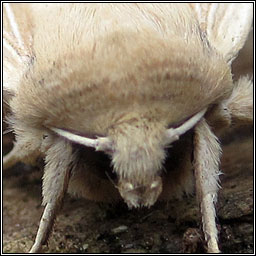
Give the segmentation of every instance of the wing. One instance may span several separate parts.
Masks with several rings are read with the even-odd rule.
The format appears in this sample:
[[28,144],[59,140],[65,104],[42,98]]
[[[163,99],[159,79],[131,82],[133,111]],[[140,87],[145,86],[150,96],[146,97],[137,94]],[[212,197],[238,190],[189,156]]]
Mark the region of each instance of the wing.
[[18,4],[4,3],[3,6],[3,88],[5,93],[15,94],[19,86],[20,79],[33,61],[32,40],[32,31],[31,12],[29,4]]
[[252,27],[253,11],[253,3],[194,3],[190,4],[199,22],[199,25],[201,29],[206,35],[208,39],[211,46],[215,48],[223,55],[227,62],[231,63],[245,43],[245,42]]

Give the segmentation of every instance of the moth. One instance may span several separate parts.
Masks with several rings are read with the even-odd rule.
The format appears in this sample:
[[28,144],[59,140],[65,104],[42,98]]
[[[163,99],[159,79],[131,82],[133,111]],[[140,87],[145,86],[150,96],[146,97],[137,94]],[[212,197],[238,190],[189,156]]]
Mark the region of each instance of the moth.
[[195,188],[201,214],[204,233],[208,252],[219,253],[218,234],[215,221],[215,206],[219,184],[221,147],[216,133],[233,125],[253,124],[253,85],[249,78],[243,77],[234,83],[232,77],[231,64],[244,44],[252,26],[253,3],[25,3],[3,3],[3,44],[4,64],[3,83],[4,91],[11,113],[7,120],[16,137],[12,151],[2,158],[4,169],[10,168],[18,162],[33,164],[39,157],[43,157],[45,162],[43,181],[43,214],[31,253],[38,252],[46,242],[66,192],[93,200],[113,203],[123,199],[129,207],[150,207],[158,200],[170,200],[174,197],[182,198],[183,193],[190,194]]

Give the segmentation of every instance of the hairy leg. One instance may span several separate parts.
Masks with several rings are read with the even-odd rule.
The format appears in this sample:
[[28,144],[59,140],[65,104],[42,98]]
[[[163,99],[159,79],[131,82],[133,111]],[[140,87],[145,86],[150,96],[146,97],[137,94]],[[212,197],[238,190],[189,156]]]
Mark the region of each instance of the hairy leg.
[[208,249],[208,253],[219,253],[220,251],[218,245],[218,233],[215,220],[216,215],[215,208],[215,204],[217,200],[217,195],[219,184],[218,185],[220,171],[219,170],[219,165],[221,150],[217,137],[213,134],[210,128],[204,119],[202,119],[195,128],[194,141],[194,166],[197,198],[199,203],[202,217],[203,230],[205,235],[205,239],[207,242]]
[[12,168],[16,163],[21,162],[29,164],[33,164],[41,153],[40,151],[40,147],[41,141],[37,141],[37,138],[30,135],[28,138],[24,139],[20,139],[18,138],[17,142],[15,142],[13,149],[6,155],[3,158],[3,169],[7,169]]
[[242,77],[234,84],[234,88],[229,98],[224,100],[209,113],[206,118],[210,125],[214,127],[217,131],[223,129],[227,128],[231,126],[248,125],[253,125],[253,84],[252,80],[247,77]]
[[69,180],[74,161],[74,156],[71,145],[63,139],[57,137],[52,140],[51,146],[46,152],[46,157],[45,159],[46,163],[43,180],[43,204],[45,207],[40,223],[36,237],[35,242],[30,251],[30,253],[34,253],[39,252],[43,244],[45,244],[51,231],[56,215],[62,204],[63,199],[68,187]]

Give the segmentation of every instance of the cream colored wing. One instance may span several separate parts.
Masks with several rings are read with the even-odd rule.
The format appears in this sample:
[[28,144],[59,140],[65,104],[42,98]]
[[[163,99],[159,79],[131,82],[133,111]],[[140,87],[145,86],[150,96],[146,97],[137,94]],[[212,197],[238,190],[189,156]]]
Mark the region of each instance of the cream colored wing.
[[225,58],[227,62],[231,62],[237,55],[239,51],[243,46],[247,38],[252,26],[253,12],[253,3],[194,3],[189,5],[191,5],[194,11],[199,22],[200,28],[206,35],[209,41],[210,45],[218,50]]
[[32,38],[33,29],[32,22],[32,18],[30,8],[30,4],[24,4],[20,3],[18,4],[4,3],[3,6],[3,89],[8,92],[12,94],[16,93],[19,86],[20,79],[33,61]]

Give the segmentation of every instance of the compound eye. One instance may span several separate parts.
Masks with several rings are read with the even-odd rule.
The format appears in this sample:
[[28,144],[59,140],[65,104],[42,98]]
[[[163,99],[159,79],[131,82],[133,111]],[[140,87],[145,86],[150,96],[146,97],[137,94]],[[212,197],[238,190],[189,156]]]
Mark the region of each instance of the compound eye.
[[152,182],[150,188],[153,189],[159,186],[160,184],[159,180],[154,180],[156,181]]

